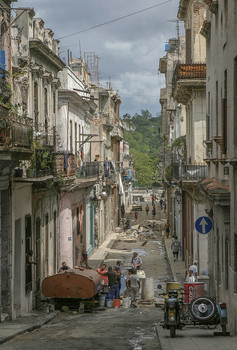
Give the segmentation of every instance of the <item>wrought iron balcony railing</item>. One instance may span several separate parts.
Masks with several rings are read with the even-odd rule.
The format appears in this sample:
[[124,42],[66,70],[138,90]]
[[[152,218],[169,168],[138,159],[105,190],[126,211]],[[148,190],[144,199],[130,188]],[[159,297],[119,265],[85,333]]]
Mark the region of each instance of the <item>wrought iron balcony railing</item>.
[[206,64],[202,63],[186,64],[182,64],[178,63],[174,71],[173,76],[172,83],[174,89],[178,80],[205,80],[206,78]]
[[33,126],[32,119],[25,117],[18,116],[12,115],[6,114],[8,115],[0,115],[0,148],[4,148],[4,150],[8,149],[17,152],[21,152],[22,148],[30,150],[32,146]]
[[100,162],[87,162],[78,168],[77,173],[77,177],[86,179],[84,178],[98,177],[100,173],[101,165],[100,167]]
[[208,173],[208,170],[206,165],[196,165],[198,164],[190,165],[183,165],[173,164],[173,175],[172,173],[173,178],[177,180],[178,181],[200,181],[206,178]]

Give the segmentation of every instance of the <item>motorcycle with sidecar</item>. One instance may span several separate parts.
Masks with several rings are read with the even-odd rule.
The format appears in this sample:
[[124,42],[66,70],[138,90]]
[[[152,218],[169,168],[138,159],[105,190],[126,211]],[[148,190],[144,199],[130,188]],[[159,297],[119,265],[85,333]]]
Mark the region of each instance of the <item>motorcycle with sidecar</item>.
[[[193,299],[188,303],[184,303],[184,295],[186,294],[179,286],[176,282],[172,282],[172,284],[176,284],[175,288],[169,288],[164,292],[160,293],[160,295],[164,296],[164,304],[158,304],[155,306],[160,306],[164,312],[164,319],[161,323],[162,327],[170,330],[170,335],[173,339],[176,335],[176,330],[182,328],[187,325],[192,325],[197,326],[204,325],[211,329],[215,327],[220,324],[223,332],[217,332],[213,335],[230,335],[226,328],[227,324],[227,311],[226,304],[221,302],[216,303],[213,299],[205,296],[201,296]],[[162,285],[158,285],[158,289],[162,289]]]

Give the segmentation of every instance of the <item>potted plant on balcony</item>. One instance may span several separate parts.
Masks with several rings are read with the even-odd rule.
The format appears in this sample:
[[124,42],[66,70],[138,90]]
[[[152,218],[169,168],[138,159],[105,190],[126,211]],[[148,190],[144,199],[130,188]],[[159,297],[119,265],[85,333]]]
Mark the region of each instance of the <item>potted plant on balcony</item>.
[[31,178],[35,177],[36,173],[36,166],[35,153],[34,153],[31,158],[29,163],[29,167],[27,168],[26,173],[27,178]]

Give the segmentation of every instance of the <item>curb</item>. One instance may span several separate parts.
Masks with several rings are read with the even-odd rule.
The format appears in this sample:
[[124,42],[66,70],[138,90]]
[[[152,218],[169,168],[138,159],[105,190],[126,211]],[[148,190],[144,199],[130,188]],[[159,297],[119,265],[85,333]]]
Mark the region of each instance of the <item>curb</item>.
[[164,244],[168,260],[169,265],[173,276],[174,281],[177,282],[178,282],[178,280],[174,267],[172,254],[168,248],[168,243],[164,237]]
[[55,311],[41,319],[35,324],[31,326],[25,326],[25,328],[12,334],[12,335],[6,337],[2,339],[0,339],[0,344],[6,343],[7,342],[15,337],[25,333],[26,332],[32,332],[32,331],[40,328],[44,325],[48,323],[54,319],[60,312],[61,311]]

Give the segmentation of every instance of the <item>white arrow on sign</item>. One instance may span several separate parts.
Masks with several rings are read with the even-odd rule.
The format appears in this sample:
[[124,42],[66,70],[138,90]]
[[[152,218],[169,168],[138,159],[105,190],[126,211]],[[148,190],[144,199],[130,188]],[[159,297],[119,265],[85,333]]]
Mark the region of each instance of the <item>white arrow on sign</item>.
[[207,222],[203,217],[200,223],[200,224],[202,227],[202,233],[205,234],[206,232],[206,226],[209,224]]

